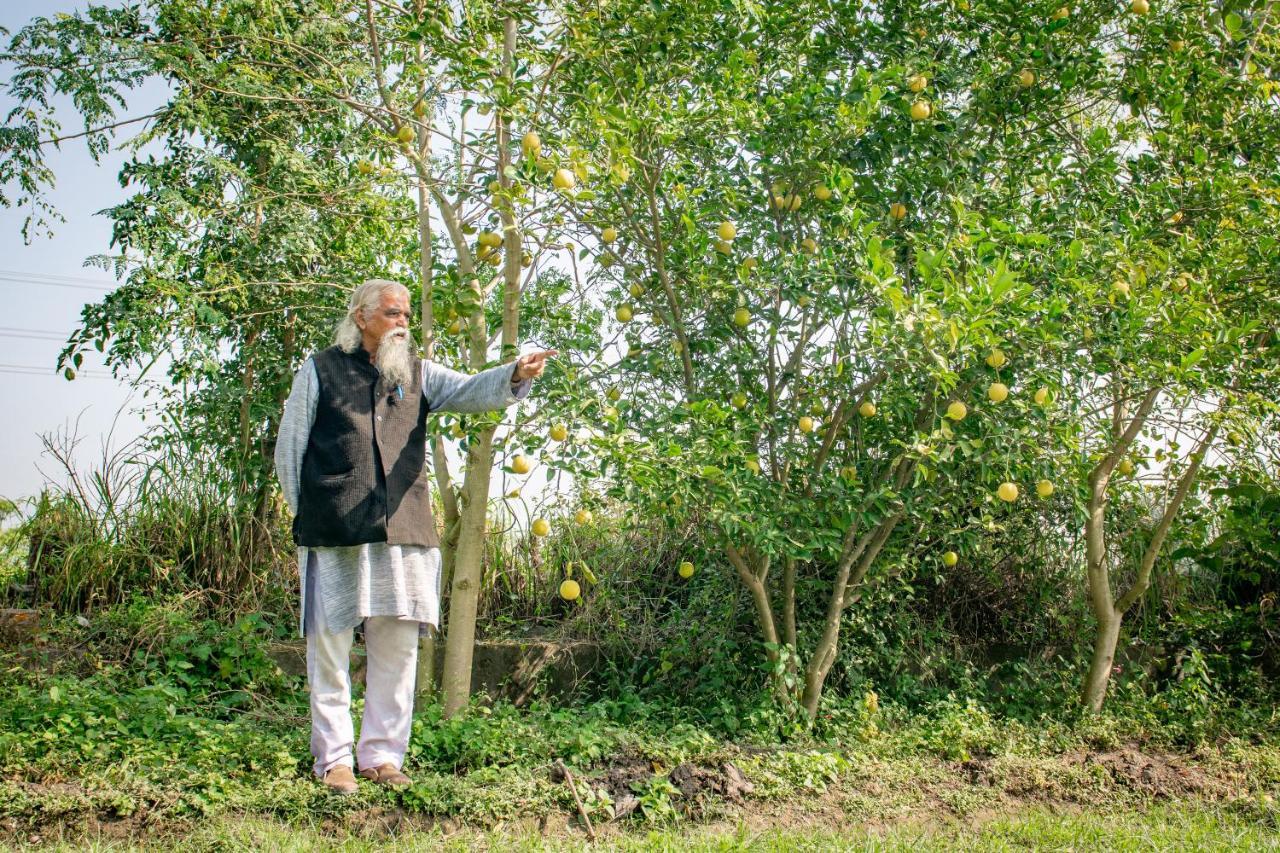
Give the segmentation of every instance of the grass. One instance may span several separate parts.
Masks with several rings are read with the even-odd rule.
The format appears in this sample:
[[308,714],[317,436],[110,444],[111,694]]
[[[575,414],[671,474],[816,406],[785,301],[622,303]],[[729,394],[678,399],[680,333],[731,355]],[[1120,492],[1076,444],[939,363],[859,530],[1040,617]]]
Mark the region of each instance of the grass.
[[[276,846],[275,841],[236,843],[236,833],[295,834],[300,848],[386,838],[388,824],[400,824],[425,850],[460,831],[471,843],[497,845],[495,831],[514,844],[541,844],[544,824],[557,844],[580,837],[565,821],[576,812],[571,793],[550,771],[557,758],[575,770],[579,794],[594,819],[606,825],[618,801],[635,796],[639,809],[608,829],[612,842],[682,850],[686,836],[711,849],[739,849],[736,820],[749,815],[756,845],[880,843],[926,844],[910,833],[942,834],[966,846],[1009,843],[1038,832],[1048,846],[1074,844],[1035,809],[1069,809],[1083,821],[1069,833],[1102,832],[1107,820],[1140,821],[1158,804],[1179,801],[1207,832],[1242,833],[1250,843],[1275,830],[1275,809],[1263,799],[1280,792],[1280,746],[1267,716],[1223,717],[1232,727],[1186,727],[1194,708],[1174,694],[1118,694],[1103,717],[1044,716],[1030,720],[1007,717],[972,698],[947,697],[914,711],[874,696],[831,698],[814,733],[779,740],[775,721],[748,706],[733,734],[699,719],[696,709],[626,697],[552,705],[478,707],[447,721],[433,702],[417,708],[407,767],[416,784],[401,793],[364,786],[355,798],[333,798],[308,775],[306,698],[302,680],[285,676],[261,652],[273,629],[257,618],[245,617],[231,625],[199,617],[183,597],[119,607],[85,627],[69,621],[51,626],[46,640],[0,654],[0,845],[6,840],[177,842],[199,849]],[[745,800],[725,799],[720,788],[729,761],[755,786]],[[673,769],[683,764],[714,777],[686,796],[672,786]],[[1177,724],[1152,710],[1173,701]],[[1181,741],[1188,731],[1212,733],[1205,741]],[[794,837],[778,827],[816,826]]]
[[834,825],[830,819],[822,823],[763,826],[759,819],[655,830],[604,828],[597,844],[589,844],[581,830],[560,828],[546,833],[530,826],[480,830],[441,825],[418,827],[382,827],[372,832],[352,834],[339,824],[285,822],[271,818],[227,816],[177,833],[160,833],[141,841],[112,839],[107,833],[65,841],[34,834],[25,839],[35,849],[105,851],[180,849],[187,851],[246,849],[286,851],[379,851],[391,846],[400,851],[456,851],[479,850],[531,851],[591,850],[612,851],[823,851],[832,850],[921,851],[962,849],[986,851],[1035,850],[1195,851],[1280,849],[1275,813],[1238,806],[1217,806],[1196,802],[1172,802],[1140,810],[1066,810],[1043,805],[1016,806],[975,819],[927,820],[884,825]]

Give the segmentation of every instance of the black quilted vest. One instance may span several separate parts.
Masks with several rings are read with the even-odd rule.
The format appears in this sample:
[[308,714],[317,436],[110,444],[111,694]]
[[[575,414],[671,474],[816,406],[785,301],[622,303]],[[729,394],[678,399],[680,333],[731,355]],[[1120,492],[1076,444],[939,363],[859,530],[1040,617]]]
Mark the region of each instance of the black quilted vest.
[[[411,387],[389,387],[362,347],[350,355],[335,346],[313,355],[320,388],[316,411],[302,465],[298,510],[292,527],[295,544],[307,546],[347,546],[375,542],[405,545],[439,546],[425,463],[427,403],[418,378]],[[421,377],[421,362],[414,356],[411,375]]]

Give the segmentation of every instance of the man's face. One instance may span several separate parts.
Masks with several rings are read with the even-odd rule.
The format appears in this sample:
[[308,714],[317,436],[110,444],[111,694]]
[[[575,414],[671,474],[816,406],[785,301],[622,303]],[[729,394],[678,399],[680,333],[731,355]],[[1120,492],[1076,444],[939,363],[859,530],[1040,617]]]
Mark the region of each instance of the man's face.
[[384,291],[378,309],[370,312],[362,311],[357,312],[355,320],[362,333],[364,347],[371,355],[376,353],[379,345],[386,333],[394,329],[408,329],[410,315],[410,306],[408,294],[397,291]]

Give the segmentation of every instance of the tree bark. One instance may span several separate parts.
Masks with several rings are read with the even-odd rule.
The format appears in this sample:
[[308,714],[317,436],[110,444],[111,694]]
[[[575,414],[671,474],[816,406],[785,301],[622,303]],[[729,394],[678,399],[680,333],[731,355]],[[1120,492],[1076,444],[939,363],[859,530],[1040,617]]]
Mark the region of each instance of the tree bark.
[[[467,471],[464,480],[451,592],[447,641],[442,679],[444,715],[449,718],[469,704],[477,616],[487,529],[488,502],[493,463],[494,426],[482,430],[468,449]],[[517,351],[520,259],[521,239],[510,206],[504,203],[498,206],[504,233],[505,263],[501,358],[506,360],[514,357]],[[483,300],[481,295],[475,302],[469,322],[471,369],[479,371],[487,362],[488,341]],[[507,108],[499,104],[495,109],[495,120],[498,178],[503,191],[511,185],[505,169],[511,160]],[[509,88],[513,84],[516,41],[516,20],[508,17],[504,22],[502,73]],[[467,246],[455,222],[446,213],[446,223],[464,253]],[[480,282],[470,279],[478,290]]]
[[[857,545],[842,562],[833,585],[822,635],[811,657],[805,673],[805,685],[801,702],[810,723],[816,718],[825,679],[835,661],[843,612],[847,605],[849,593],[865,575],[905,513],[901,510],[882,520],[875,528],[863,535]],[[855,560],[858,566],[854,571]]]
[[1097,624],[1093,655],[1082,692],[1082,703],[1086,709],[1096,713],[1101,710],[1109,680],[1123,613],[1116,608],[1107,561],[1106,519],[1107,489],[1112,473],[1129,449],[1153,408],[1160,392],[1158,387],[1150,389],[1144,396],[1133,418],[1126,426],[1124,420],[1123,390],[1116,387],[1112,420],[1112,445],[1109,453],[1090,473],[1085,527],[1086,549],[1086,573],[1089,599]]
[[1086,677],[1082,698],[1082,702],[1086,709],[1094,713],[1101,711],[1110,679],[1122,621],[1122,614],[1112,608],[1107,612],[1100,614],[1095,606],[1095,615],[1098,619],[1090,667]]

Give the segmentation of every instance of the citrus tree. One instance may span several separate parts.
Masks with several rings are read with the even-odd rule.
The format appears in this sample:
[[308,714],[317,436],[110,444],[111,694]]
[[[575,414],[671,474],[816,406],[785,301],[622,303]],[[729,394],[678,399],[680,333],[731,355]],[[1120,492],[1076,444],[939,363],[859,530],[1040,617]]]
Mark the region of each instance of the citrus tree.
[[[1085,128],[1070,155],[1091,168],[1093,180],[1078,182],[1068,195],[1076,216],[1076,331],[1082,443],[1076,479],[1082,483],[1088,595],[1097,623],[1093,653],[1081,696],[1086,708],[1102,708],[1124,615],[1141,601],[1177,527],[1178,512],[1201,483],[1206,463],[1228,464],[1274,414],[1276,331],[1280,321],[1273,289],[1276,273],[1278,113],[1275,97],[1275,37],[1265,12],[1174,6],[1127,14],[1117,25],[1115,51],[1121,118]],[[1108,502],[1117,488],[1146,509],[1150,517],[1131,542],[1115,542],[1108,532]]]
[[[605,335],[625,350],[618,364],[590,376],[599,396],[574,403],[597,430],[595,449],[608,458],[606,487],[671,524],[697,526],[750,594],[777,688],[813,717],[837,650],[842,618],[856,588],[885,555],[910,549],[907,530],[962,531],[972,525],[993,526],[1011,502],[1050,494],[1079,428],[1049,405],[1066,378],[1070,303],[1061,274],[1073,254],[1024,212],[1040,165],[1063,142],[1060,131],[1023,126],[1031,86],[1004,53],[1017,39],[997,32],[997,26],[1021,27],[1030,43],[1045,37],[1046,20],[1026,22],[1011,10],[973,17],[958,8],[843,10],[764,6],[727,28],[721,10],[583,9],[555,117],[587,150],[597,177],[574,201],[575,223],[599,261],[593,279],[617,322]],[[951,518],[949,496],[962,487],[985,494],[982,517]],[[1035,106],[1048,117],[1068,111],[1079,94],[1053,88]],[[826,601],[814,625],[798,625],[798,594]],[[1079,79],[1095,80],[1097,51],[1084,50]]]

